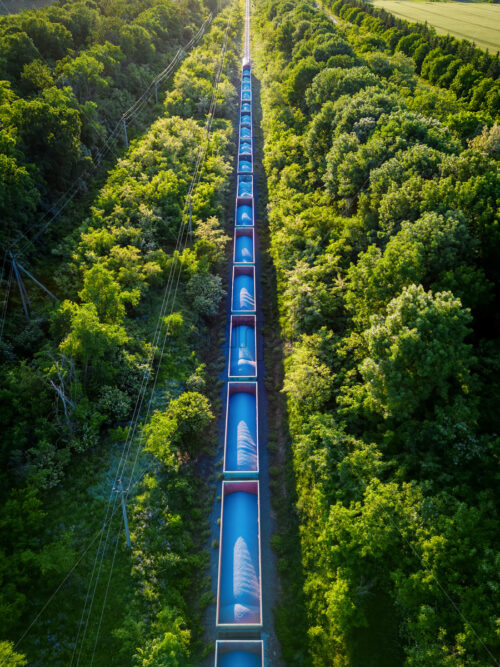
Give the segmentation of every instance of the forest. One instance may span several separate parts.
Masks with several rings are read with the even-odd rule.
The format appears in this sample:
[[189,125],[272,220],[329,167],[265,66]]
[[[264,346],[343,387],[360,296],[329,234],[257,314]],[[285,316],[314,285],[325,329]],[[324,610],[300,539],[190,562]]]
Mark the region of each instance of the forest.
[[[145,113],[143,124],[158,116],[129,146],[117,146],[116,163],[90,200],[100,175],[89,171],[87,200],[83,197],[33,244],[29,242],[44,209],[93,155],[93,137],[101,135],[164,62],[197,31],[211,9],[193,1],[184,5],[162,1],[149,3],[108,3],[102,15],[94,3],[70,3],[6,19],[1,26],[13,39],[2,42],[6,97],[3,107],[4,164],[12,176],[3,190],[3,203],[12,216],[2,240],[24,262],[34,258],[37,272],[61,298],[56,302],[37,296],[29,323],[25,323],[15,285],[3,330],[1,375],[2,482],[0,534],[0,640],[1,665],[35,664],[186,665],[203,651],[201,613],[211,599],[206,578],[206,516],[202,511],[211,487],[198,481],[199,460],[213,445],[210,427],[214,419],[207,379],[214,361],[212,328],[224,290],[221,270],[228,239],[224,231],[225,202],[231,171],[236,72],[241,38],[241,12],[233,5],[214,18],[198,46],[182,60],[161,102]],[[133,551],[101,559],[102,581],[94,577],[91,546],[104,544],[103,532],[122,535],[117,513],[101,526],[114,469],[127,449],[135,461],[120,471],[135,495],[129,519]],[[80,567],[41,620],[26,634],[27,628],[75,560]],[[16,196],[34,205],[20,224]],[[187,207],[196,162],[205,157],[203,164]],[[206,114],[215,98],[216,119],[209,126]],[[19,53],[31,53],[31,60],[19,66]],[[75,225],[75,219],[88,204],[87,215]],[[27,84],[29,72],[43,86]],[[51,130],[51,119],[68,134]],[[194,231],[186,237],[188,216]]]
[[[272,412],[281,404],[279,438],[286,442],[286,456],[270,469],[270,491],[278,521],[271,542],[277,560],[279,600],[272,612],[283,664],[295,666],[484,667],[499,662],[499,528],[500,260],[500,59],[466,41],[437,35],[429,26],[410,24],[361,0],[255,0],[252,6],[252,77],[258,84],[254,111],[260,123],[263,170],[259,183],[265,290],[276,291],[277,313],[267,310],[264,337],[273,329],[279,343],[270,351],[283,364],[283,381],[265,377]],[[48,7],[0,16],[0,239],[3,261],[0,280],[0,663],[6,667],[60,665],[167,667],[214,664],[205,626],[214,602],[209,559],[218,547],[209,518],[216,497],[218,424],[223,415],[220,393],[229,260],[240,65],[243,39],[243,2],[216,3],[211,0],[58,0]],[[131,548],[126,548],[118,493],[128,500]]]
[[498,653],[498,423],[496,370],[500,362],[498,331],[498,215],[500,138],[497,71],[498,59],[392,21],[364,3],[337,0],[330,9],[345,20],[337,25],[311,1],[268,0],[257,5],[260,39],[258,63],[263,99],[264,159],[268,182],[271,252],[277,275],[280,321],[285,353],[284,390],[287,404],[300,539],[301,568],[291,561],[285,532],[273,542],[281,561],[280,572],[293,572],[287,582],[306,606],[307,647],[294,610],[281,609],[280,631],[287,664],[339,665],[490,665]]
[[[93,2],[59,3],[41,10],[0,17],[0,60],[2,141],[0,145],[2,189],[0,208],[2,219],[2,246],[22,241],[29,246],[45,218],[50,218],[61,206],[60,198],[76,181],[81,180],[80,189],[84,190],[103,157],[103,144],[121,116],[144,90],[145,85],[197,30],[208,13],[199,2],[175,3],[169,2],[153,3],[112,1],[101,5]],[[53,236],[46,238],[46,242],[58,240],[69,231],[55,224]],[[140,130],[153,119],[150,113],[138,118]]]
[[392,53],[402,53],[413,60],[416,73],[422,78],[437,86],[452,91],[465,108],[475,111],[484,110],[494,117],[500,107],[500,90],[498,80],[500,72],[500,53],[499,48],[494,55],[476,47],[466,39],[459,40],[450,35],[437,35],[431,27],[422,24],[410,23],[395,16],[362,0],[336,0],[329,4],[330,9],[348,22],[360,27],[360,32],[365,33],[370,40],[380,37],[385,41],[387,49]]

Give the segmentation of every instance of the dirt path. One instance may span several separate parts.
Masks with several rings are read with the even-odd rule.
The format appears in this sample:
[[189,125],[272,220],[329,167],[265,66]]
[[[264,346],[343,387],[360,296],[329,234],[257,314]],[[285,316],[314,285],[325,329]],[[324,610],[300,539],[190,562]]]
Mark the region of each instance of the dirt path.
[[324,11],[334,24],[338,24],[339,22],[337,18],[326,9],[323,7],[317,2],[315,2],[317,8],[323,11]]

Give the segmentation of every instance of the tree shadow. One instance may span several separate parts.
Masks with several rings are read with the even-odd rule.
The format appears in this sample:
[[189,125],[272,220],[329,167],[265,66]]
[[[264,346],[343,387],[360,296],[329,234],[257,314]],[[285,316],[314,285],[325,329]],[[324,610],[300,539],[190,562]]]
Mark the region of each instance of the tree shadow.
[[271,501],[276,528],[271,540],[273,548],[277,555],[278,591],[274,608],[274,628],[279,641],[284,662],[288,665],[304,666],[312,664],[309,653],[304,592],[304,578],[297,508],[297,496],[287,412],[286,399],[281,391],[284,375],[283,341],[281,337],[275,268],[270,253],[270,236],[267,220],[268,194],[266,174],[262,163],[264,142],[262,128],[261,83],[253,74],[253,89],[254,186],[258,196],[256,214],[262,289],[261,304],[265,323],[261,330],[263,334],[263,353],[265,361],[265,391],[267,399],[267,421],[268,429],[267,448],[269,463]]

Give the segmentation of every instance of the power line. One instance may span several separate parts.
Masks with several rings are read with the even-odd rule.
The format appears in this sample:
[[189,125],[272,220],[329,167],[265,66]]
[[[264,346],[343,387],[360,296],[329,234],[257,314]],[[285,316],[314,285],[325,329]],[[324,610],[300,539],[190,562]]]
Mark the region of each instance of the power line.
[[[200,163],[206,155],[207,149],[206,142],[199,153],[194,175],[193,175],[189,192],[192,194],[200,179]],[[231,13],[226,31],[225,39],[221,55],[221,65],[217,72],[217,82],[212,97],[212,101],[217,98],[222,66],[224,60],[227,47],[227,38],[230,21],[232,17]],[[185,249],[188,239],[188,226],[184,223],[180,228],[180,232],[176,246],[176,250],[179,254],[181,246]],[[205,140],[208,141],[208,134],[210,131],[216,106],[216,102],[211,104],[211,112],[205,126]],[[148,417],[152,403],[152,398],[157,381],[161,363],[157,363],[155,378],[146,415],[146,421]],[[172,315],[175,304],[175,300],[179,283],[181,271],[181,266],[179,262],[179,269],[175,282],[175,286],[170,313]],[[163,355],[170,328],[170,322],[165,332],[160,353],[160,360]],[[169,293],[171,292],[175,274],[172,270],[169,280]],[[139,449],[138,447],[130,478],[132,478],[137,460]],[[188,199],[186,198],[183,215],[186,215],[186,209],[188,206]],[[166,299],[165,306],[166,306],[171,299]],[[173,263],[174,271],[177,266]]]
[[10,294],[12,282],[13,278],[14,270],[12,263],[10,265],[10,269],[8,281],[6,289],[5,299],[3,303],[3,307],[2,312],[0,327],[0,342],[2,341],[3,335],[6,318],[7,312],[8,302]]
[[[110,514],[109,512],[110,504],[108,500],[106,516],[101,529],[96,535],[85,551],[84,554],[94,545],[99,536],[99,542],[98,549],[94,561],[90,585],[91,586],[98,560],[101,561],[96,579],[96,585],[99,578],[102,562],[106,549],[115,510],[115,506],[114,502]],[[163,302],[154,337],[154,341],[158,344],[161,331],[161,320],[165,312],[169,301],[174,279],[174,268],[172,268],[171,275],[169,279],[169,289],[165,292]],[[16,646],[21,642],[34,624],[42,614],[60,589],[80,560],[80,559],[70,571],[58,587],[49,600],[17,642]],[[138,419],[144,398],[144,388],[142,388],[142,398],[136,402],[132,426],[132,430],[134,435],[138,424]],[[187,238],[183,241],[184,234],[183,234],[186,224],[180,224],[176,247],[177,251],[186,246]],[[117,475],[124,467],[126,462],[124,453],[128,459],[128,452],[133,438],[129,438],[129,444],[125,446],[122,455],[122,459],[118,466]],[[130,483],[127,490],[127,498],[131,488],[138,484],[148,471],[148,468],[138,479]],[[161,355],[163,354],[165,341],[168,336],[170,327],[168,326],[163,337],[163,343],[161,347]],[[145,387],[145,383],[150,374],[150,370],[146,370],[143,376],[142,386]],[[85,609],[88,599],[87,595],[80,623],[79,636],[81,629],[83,619],[85,615]],[[90,605],[89,617],[97,586],[95,586],[92,595],[92,601]],[[156,353],[154,344],[152,350],[150,357],[153,358]],[[103,536],[106,531],[106,538],[102,546]],[[138,450],[134,462],[134,468],[137,461]],[[176,287],[178,286],[180,273],[179,271]],[[75,651],[73,654],[72,664],[75,656]],[[11,277],[10,282],[12,279],[12,265],[11,268]],[[4,311],[6,306],[6,300],[4,303]],[[86,627],[87,627],[89,618],[87,618]],[[133,471],[130,477],[132,480]],[[80,652],[78,660],[80,659],[81,651]],[[158,377],[158,373],[156,373],[156,378]],[[99,553],[102,555],[99,559]]]
[[15,644],[14,648],[16,649],[23,640],[51,602],[67,581],[69,577],[79,564],[91,548],[97,539],[97,538],[102,531],[104,527],[96,533],[91,541],[75,563],[70,569],[58,586],[27,628]]
[[[213,18],[213,14],[209,13],[196,34],[185,46],[179,48],[173,59],[150,83],[142,94],[123,114],[96,154],[95,160],[83,173],[79,175],[67,189],[50,208],[48,212],[41,219],[31,225],[23,236],[27,239],[20,249],[21,254],[27,249],[28,245],[36,241],[47,228],[56,220],[78,193],[82,185],[82,178],[84,174],[97,170],[107,153],[112,150],[110,142],[115,136],[122,125],[123,120],[130,122],[140,111],[150,96],[154,88],[169,78],[185,53],[195,45],[200,39]],[[27,238],[27,234],[36,227],[36,229],[51,211],[53,212],[50,218],[36,234],[32,239]],[[17,245],[20,241],[15,241],[13,245]]]
[[[229,29],[234,10],[234,3],[228,20],[223,47],[221,54],[220,66],[217,72],[217,76],[208,118],[205,127],[205,143],[202,150],[200,159],[198,160],[189,191],[184,207],[184,216],[187,212],[187,208],[190,215],[191,197],[196,190],[201,179],[201,169],[207,153],[209,144],[209,138],[216,110],[220,81],[227,48]],[[180,264],[170,313],[172,316],[181,273],[181,267]],[[186,247],[190,232],[190,226],[185,224],[180,229],[186,231],[186,238],[184,242],[184,247]],[[170,321],[163,339],[161,355],[163,355],[164,348],[170,328]],[[156,374],[153,386],[153,392],[156,385],[160,367],[159,363],[156,370]],[[135,468],[137,460],[137,453],[130,477],[132,478]],[[146,420],[149,415],[152,399],[151,399],[148,406],[148,410]]]
[[[232,16],[231,12],[226,30],[224,44],[221,51],[221,61],[216,73],[216,84],[212,99],[209,116],[205,126],[205,143],[199,153],[189,192],[192,194],[201,177],[200,167],[206,155],[207,149],[207,142],[216,108],[219,85],[227,45],[230,22]],[[87,616],[81,641],[81,645],[76,664],[79,664],[87,632],[103,561],[109,538],[112,518],[116,508],[116,495],[112,502],[108,502],[108,513],[111,506],[111,514],[102,548],[97,550],[93,573],[99,559],[100,563],[93,584],[91,579],[89,592],[86,598],[86,605],[90,594],[90,588],[93,588],[88,609],[84,608],[80,624],[79,637],[84,615]],[[138,424],[138,419],[144,401],[146,388],[145,380],[149,379],[150,374],[148,370],[144,375],[136,404],[130,430],[116,474],[117,478],[125,467]],[[168,304],[174,281],[175,287],[172,301],[171,314],[173,310],[182,268],[180,262],[173,262],[165,291],[154,340],[158,340],[161,330],[161,322]],[[146,421],[149,416],[161,362],[170,328],[170,322],[165,331],[160,351],[160,358],[157,364],[154,382],[151,391],[146,414]],[[107,600],[107,593],[112,575],[119,536],[118,535],[112,564],[109,575],[94,646],[94,654],[97,646],[104,608]],[[178,235],[174,255],[176,259],[181,248],[185,248],[189,237],[188,233],[184,236],[187,225],[181,223]],[[130,477],[132,479],[141,448],[139,440]],[[125,498],[127,500],[132,485],[130,483]],[[179,263],[179,270],[175,280],[176,263]],[[185,216],[188,199],[186,199],[183,214]],[[155,355],[155,345],[152,345],[152,354]],[[72,663],[76,652],[77,641]]]
[[[122,116],[95,155],[93,163],[87,167],[87,173],[97,171],[107,153],[111,152],[119,159],[112,146],[112,142],[123,122],[126,129],[126,118],[130,122],[140,111],[154,88],[157,95],[157,86],[169,78],[177,65],[183,57],[200,39],[213,18],[211,11],[198,31],[184,47],[180,47],[173,59],[153,80],[148,86],[146,90]],[[36,242],[40,237],[63,212],[80,192],[83,182],[84,170],[73,182],[69,187],[37,222],[32,224],[26,231],[21,233],[25,240],[18,250],[18,254],[23,254],[29,246]],[[10,294],[10,282],[7,290],[0,327],[0,343],[2,339],[8,301]],[[40,225],[51,211],[53,212],[49,219],[40,227]],[[36,227],[37,231],[31,239],[27,236]],[[20,238],[13,243],[14,247],[19,244]],[[141,100],[141,104],[137,106]]]

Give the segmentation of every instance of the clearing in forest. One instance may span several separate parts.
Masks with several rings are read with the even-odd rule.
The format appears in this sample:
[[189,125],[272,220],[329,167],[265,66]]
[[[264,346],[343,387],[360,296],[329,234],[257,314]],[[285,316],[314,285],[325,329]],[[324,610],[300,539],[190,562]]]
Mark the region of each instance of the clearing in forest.
[[438,34],[450,34],[459,39],[466,39],[474,43],[479,47],[494,52],[500,50],[500,5],[487,3],[465,2],[433,2],[409,0],[373,0],[374,5],[392,13],[398,17],[412,22],[427,23],[434,27]]

